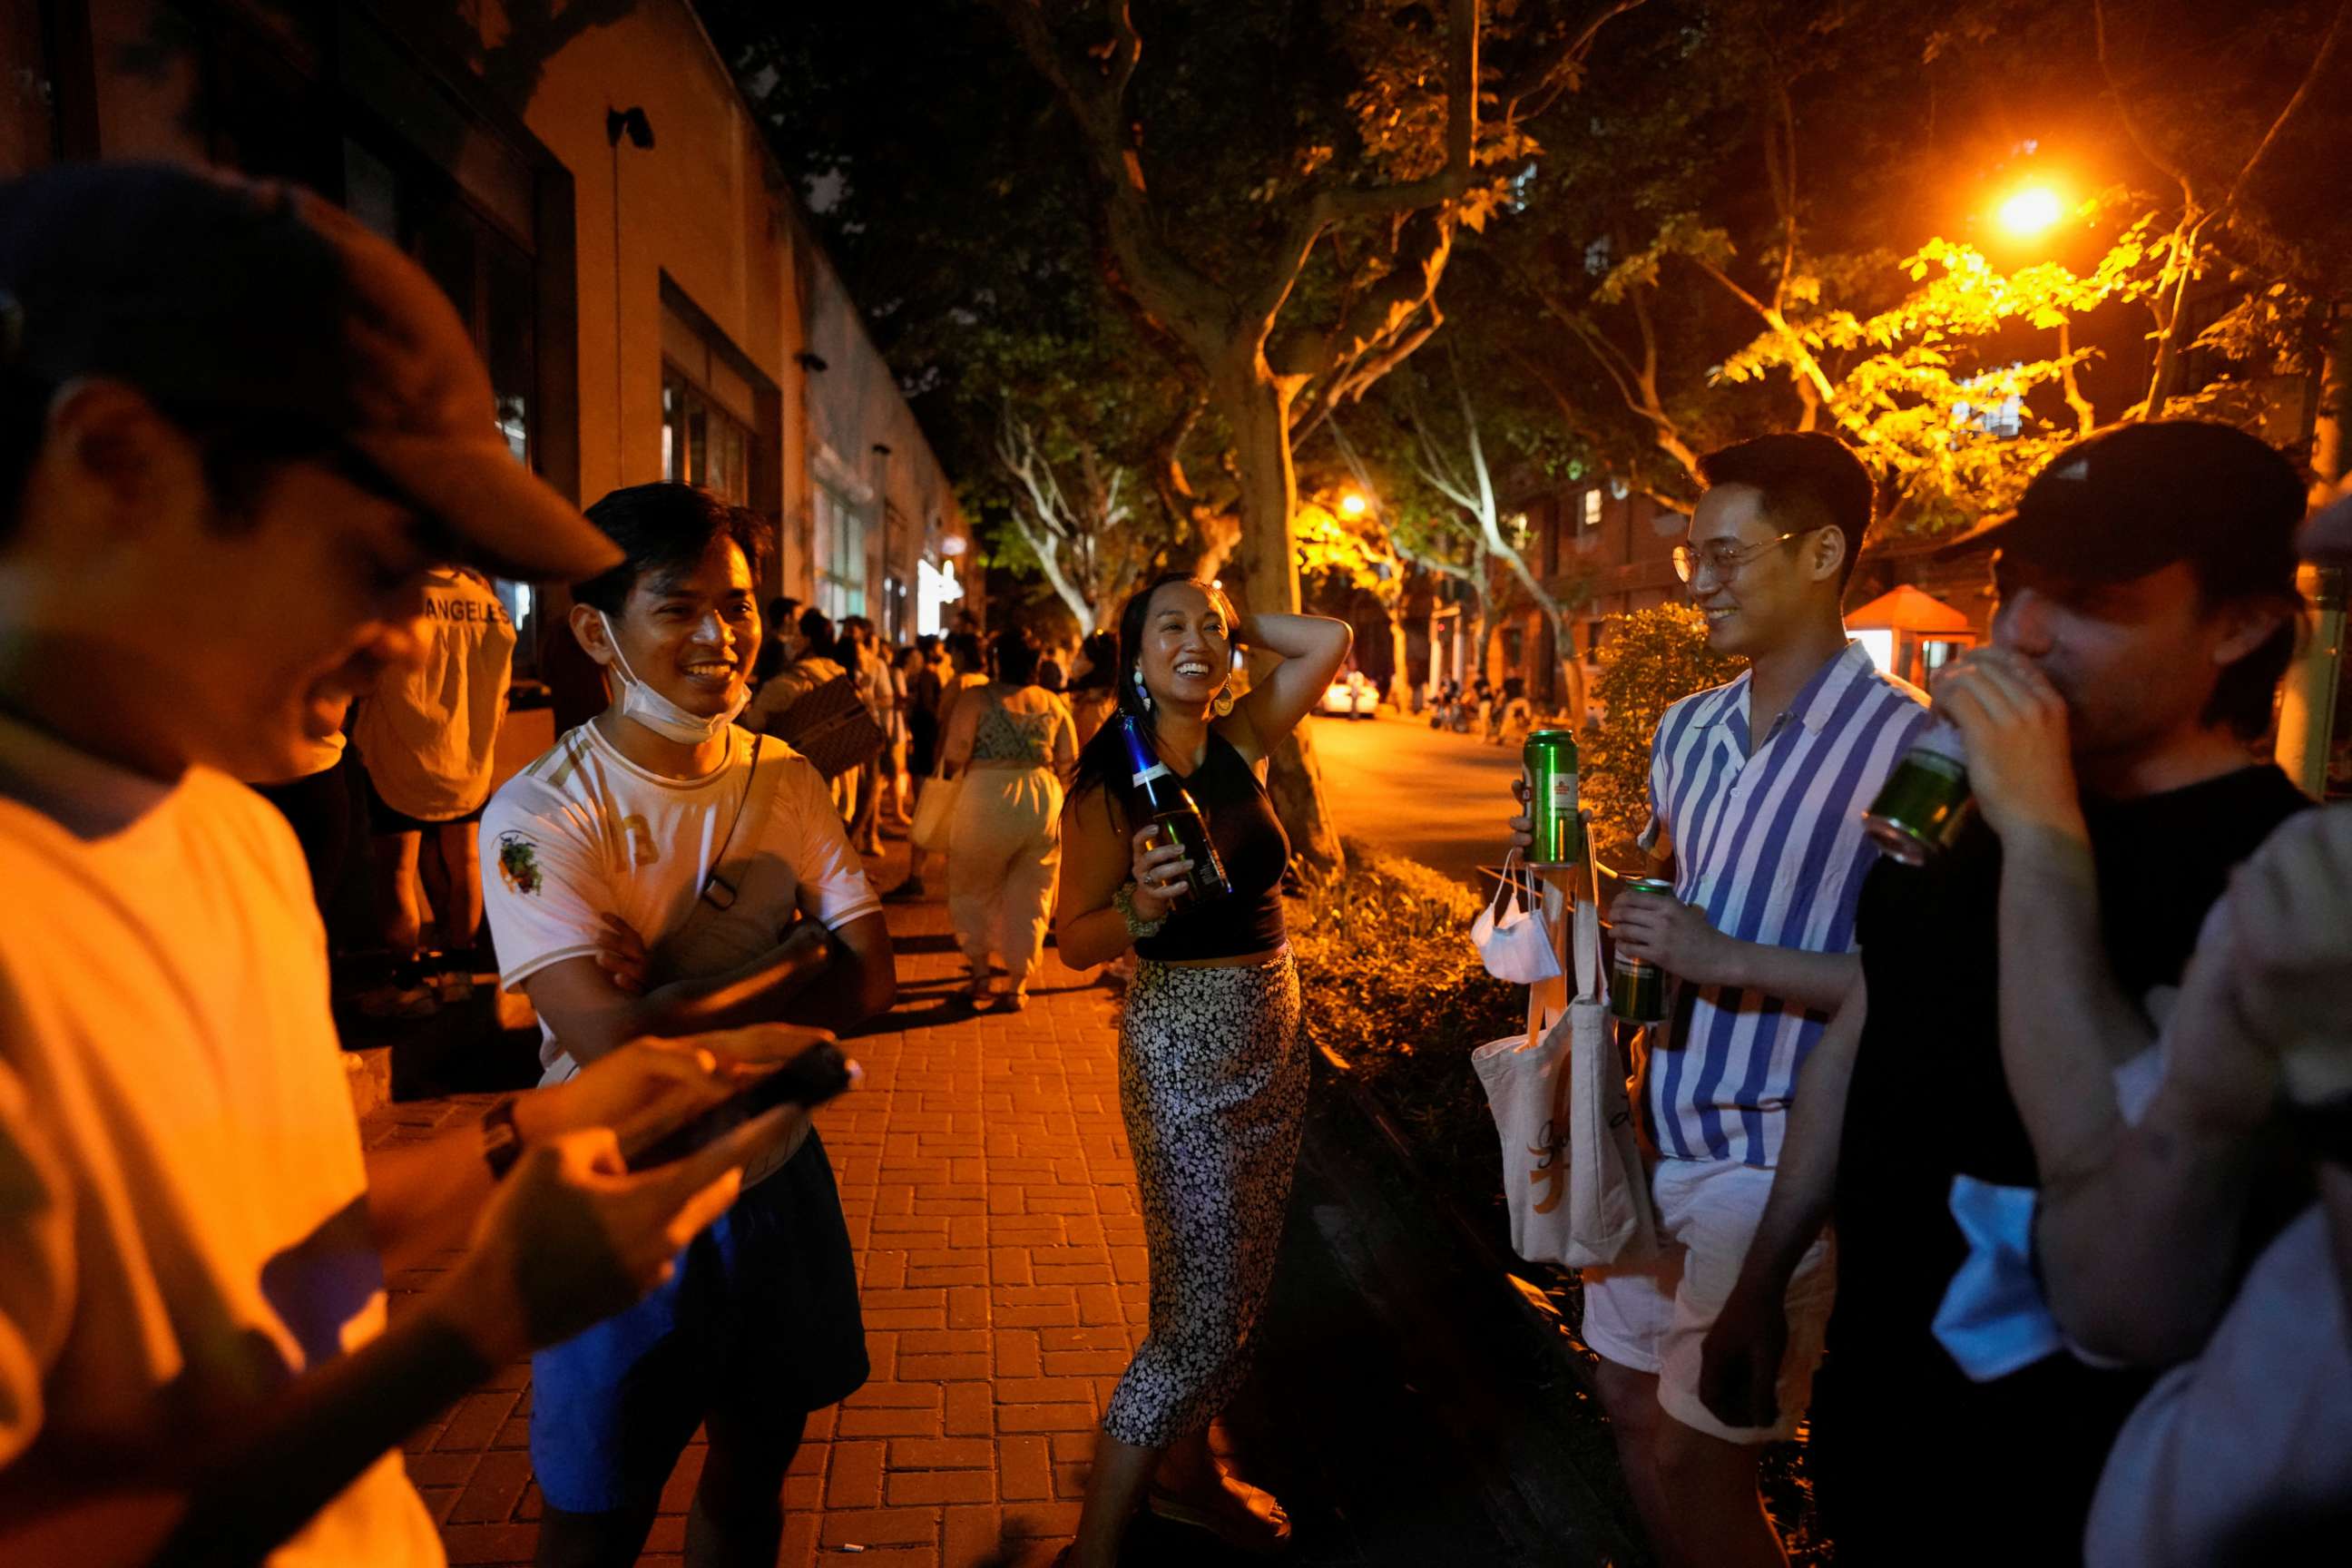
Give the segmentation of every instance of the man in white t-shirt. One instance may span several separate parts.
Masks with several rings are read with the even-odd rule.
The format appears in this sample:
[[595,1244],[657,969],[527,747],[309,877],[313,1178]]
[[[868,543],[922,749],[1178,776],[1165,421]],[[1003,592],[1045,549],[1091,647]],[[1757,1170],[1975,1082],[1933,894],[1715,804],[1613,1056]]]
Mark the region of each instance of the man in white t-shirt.
[[[415,658],[422,576],[434,561],[470,554],[520,577],[597,571],[616,553],[569,505],[512,462],[493,432],[489,384],[450,305],[415,263],[315,196],[157,165],[53,169],[0,187],[0,1563],[99,1568],[165,1560],[407,1568],[443,1561],[430,1518],[403,1473],[400,1440],[499,1364],[627,1305],[731,1198],[745,1161],[771,1157],[797,1119],[768,1117],[663,1171],[625,1174],[614,1124],[647,1136],[729,1093],[734,1081],[697,1052],[638,1044],[566,1085],[503,1100],[479,1128],[363,1157],[329,1012],[324,941],[298,845],[282,818],[235,778],[289,776],[353,691]],[[437,1286],[387,1327],[383,1271],[461,1248]]]
[[422,914],[428,898],[435,916],[431,946],[454,958],[468,975],[483,915],[478,836],[479,816],[490,792],[496,743],[509,693],[517,634],[504,605],[479,575],[457,566],[442,566],[425,578],[422,658],[415,668],[385,676],[358,704],[352,734],[364,767],[370,823],[374,839],[379,922],[393,960],[392,994],[363,998],[373,1011],[428,1010],[415,992],[424,976],[418,955],[428,945]]
[[[543,1023],[542,1058],[554,1082],[633,1037],[776,1019],[847,1028],[887,1008],[895,993],[895,969],[881,910],[821,776],[784,742],[736,727],[761,635],[755,591],[769,542],[761,519],[690,486],[650,483],[609,494],[588,513],[626,552],[622,565],[575,587],[572,626],[584,649],[608,670],[614,700],[499,789],[484,816],[488,912],[505,985],[527,992]],[[689,1564],[773,1563],[782,1533],[782,1486],[809,1412],[841,1400],[866,1381],[867,1363],[846,1226],[823,1145],[813,1133],[775,1167],[753,1170],[739,1205],[680,1256],[674,1276],[636,1308],[535,1358],[531,1450],[544,1505],[537,1561],[550,1568],[635,1562],[672,1468],[698,1425],[710,1436],[685,1542]]]

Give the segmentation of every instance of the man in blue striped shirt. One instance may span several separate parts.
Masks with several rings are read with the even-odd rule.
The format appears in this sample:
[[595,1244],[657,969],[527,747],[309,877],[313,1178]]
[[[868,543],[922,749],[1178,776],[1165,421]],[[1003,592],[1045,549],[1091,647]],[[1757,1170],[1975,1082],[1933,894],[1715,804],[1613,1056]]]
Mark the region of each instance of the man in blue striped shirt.
[[1770,1188],[1797,1068],[1860,970],[1853,938],[1856,897],[1872,858],[1860,818],[1879,784],[1927,721],[1916,691],[1878,672],[1864,647],[1846,638],[1841,603],[1874,508],[1871,476],[1846,447],[1824,434],[1780,434],[1746,441],[1703,459],[1704,492],[1675,562],[1707,621],[1709,647],[1750,661],[1739,679],[1670,707],[1654,736],[1651,785],[1653,853],[1674,856],[1675,897],[1624,893],[1613,909],[1619,952],[1652,962],[1680,984],[1672,1020],[1651,1029],[1638,1067],[1644,1128],[1660,1158],[1651,1174],[1662,1251],[1646,1264],[1585,1271],[1585,1337],[1601,1358],[1601,1381],[1632,1489],[1663,1558],[1676,1564],[1780,1564],[1785,1558],[1756,1492],[1759,1446],[1791,1433],[1805,1406],[1832,1298],[1832,1268],[1825,1238],[1790,1282],[1779,1417],[1771,1426],[1730,1427],[1699,1399],[1700,1347],[1734,1280]]

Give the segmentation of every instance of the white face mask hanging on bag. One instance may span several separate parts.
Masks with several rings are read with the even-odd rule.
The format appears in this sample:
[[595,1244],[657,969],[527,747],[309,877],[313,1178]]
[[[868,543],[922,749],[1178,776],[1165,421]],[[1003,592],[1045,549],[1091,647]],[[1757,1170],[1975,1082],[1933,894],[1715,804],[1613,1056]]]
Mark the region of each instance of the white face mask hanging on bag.
[[622,713],[658,734],[685,745],[698,745],[719,736],[748,706],[751,694],[747,685],[739,686],[736,697],[723,712],[707,717],[692,713],[658,692],[635,676],[630,669],[609,616],[597,611],[614,656],[614,668],[623,684]]
[[1515,984],[1536,984],[1559,977],[1562,972],[1558,953],[1539,913],[1520,901],[1522,857],[1516,847],[1507,855],[1497,893],[1475,921],[1469,936],[1487,971],[1497,978]]

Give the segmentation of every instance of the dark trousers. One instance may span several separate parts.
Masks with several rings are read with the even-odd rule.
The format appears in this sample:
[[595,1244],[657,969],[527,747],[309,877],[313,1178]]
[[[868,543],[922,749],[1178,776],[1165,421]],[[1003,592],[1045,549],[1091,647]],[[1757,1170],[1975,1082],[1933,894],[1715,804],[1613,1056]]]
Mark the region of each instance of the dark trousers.
[[351,784],[350,752],[346,751],[334,765],[318,773],[281,784],[254,786],[257,793],[278,810],[293,828],[310,872],[315,899],[323,919],[332,908],[348,867],[353,834],[354,804]]

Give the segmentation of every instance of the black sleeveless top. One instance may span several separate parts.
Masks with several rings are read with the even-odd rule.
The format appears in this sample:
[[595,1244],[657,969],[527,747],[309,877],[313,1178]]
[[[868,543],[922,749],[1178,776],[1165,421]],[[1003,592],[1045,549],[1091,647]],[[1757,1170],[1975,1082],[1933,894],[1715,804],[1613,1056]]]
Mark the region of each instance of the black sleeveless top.
[[1203,816],[1233,889],[1231,895],[1174,913],[1157,934],[1135,942],[1139,956],[1158,961],[1191,961],[1238,957],[1282,947],[1286,936],[1279,886],[1290,858],[1288,839],[1255,771],[1234,746],[1212,731],[1202,765],[1181,781]]

